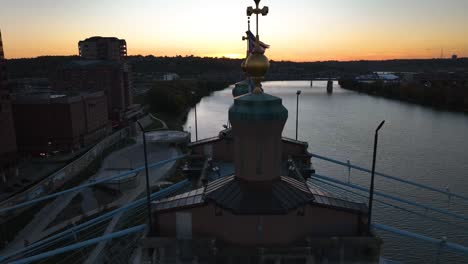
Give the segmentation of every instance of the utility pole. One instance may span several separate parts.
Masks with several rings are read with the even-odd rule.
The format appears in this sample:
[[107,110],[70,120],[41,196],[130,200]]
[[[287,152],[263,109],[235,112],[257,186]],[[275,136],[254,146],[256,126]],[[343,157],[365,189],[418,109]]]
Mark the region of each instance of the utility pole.
[[149,182],[149,177],[148,164],[147,155],[146,136],[146,132],[143,127],[139,121],[137,121],[138,126],[139,126],[141,131],[142,131],[143,140],[144,154],[145,170],[146,176],[146,184],[147,204],[148,217],[149,231],[149,235],[154,235],[153,231],[154,231],[152,220],[151,209],[150,187]]
[[296,94],[297,96],[296,112],[296,131],[295,138],[297,142],[298,139],[298,114],[299,98],[300,93],[301,95],[301,90],[297,90]]
[[376,130],[375,129],[374,146],[373,156],[372,169],[371,177],[370,192],[369,199],[368,218],[368,232],[370,233],[371,228],[372,208],[373,201],[374,187],[375,170],[376,156],[377,151],[378,135],[379,130],[381,129],[385,122],[385,120],[383,120],[378,126]]

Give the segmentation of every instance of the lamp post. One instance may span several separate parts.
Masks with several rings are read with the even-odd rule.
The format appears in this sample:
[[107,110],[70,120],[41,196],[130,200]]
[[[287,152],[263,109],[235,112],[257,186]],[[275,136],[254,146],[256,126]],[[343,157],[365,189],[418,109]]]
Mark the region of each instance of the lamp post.
[[299,97],[300,93],[301,95],[301,90],[297,90],[296,94],[297,96],[296,114],[296,131],[295,138],[297,142],[298,139],[298,111]]
[[[196,103],[194,107],[195,123],[195,131],[196,141],[198,141],[198,136],[197,121],[197,116]],[[197,94],[193,91],[191,92],[193,96],[194,95]]]
[[375,169],[376,157],[378,138],[378,133],[380,129],[381,129],[385,122],[385,120],[383,120],[378,126],[376,130],[375,131],[374,145],[373,156],[372,168],[371,179],[370,192],[369,199],[368,218],[368,231],[370,234],[371,226],[372,208],[374,189],[374,185]]
[[146,184],[147,204],[148,217],[149,229],[149,235],[153,235],[153,229],[151,212],[151,208],[150,203],[151,203],[150,194],[149,178],[148,165],[147,155],[146,136],[146,132],[143,127],[139,121],[137,121],[138,126],[139,126],[141,131],[142,131],[143,140],[144,154],[145,167],[146,179]]

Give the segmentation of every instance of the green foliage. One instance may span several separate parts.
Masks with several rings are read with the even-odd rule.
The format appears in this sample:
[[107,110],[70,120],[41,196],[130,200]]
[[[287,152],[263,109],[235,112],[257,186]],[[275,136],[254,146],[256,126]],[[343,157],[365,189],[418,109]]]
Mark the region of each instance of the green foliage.
[[[416,72],[433,71],[468,71],[468,58],[460,58],[454,61],[450,59],[393,60],[381,61],[350,61],[346,62],[334,61],[301,62],[279,61],[271,61],[271,65],[267,79],[271,80],[286,79],[297,79],[305,74],[313,74],[323,72],[337,72],[340,77],[347,73],[361,74],[376,71]],[[238,81],[242,75],[240,67],[242,59],[235,59],[186,56],[167,57],[143,56],[129,56],[127,60],[131,65],[133,72],[142,74],[160,72],[158,73],[173,72],[185,78],[189,78],[213,80],[224,80],[232,82]],[[8,75],[10,79],[21,78],[45,78],[54,76],[56,69],[62,65],[73,60],[80,59],[76,56],[45,56],[43,57],[7,60]]]
[[189,80],[179,80],[175,81],[159,81],[154,83],[153,88],[149,90],[145,98],[145,103],[151,106],[151,112],[166,113],[174,116],[185,113],[199,101],[204,96],[208,95],[214,91],[223,89],[227,87],[228,83],[226,82],[203,81]]
[[56,70],[62,65],[73,60],[79,59],[79,56],[43,56],[41,57],[33,58],[11,59],[7,60],[7,71],[9,79],[24,78],[49,78],[54,76]]
[[415,103],[445,109],[468,112],[468,89],[467,82],[458,82],[456,83],[448,81],[433,81],[431,85],[425,85],[418,83],[413,83],[397,85],[385,85],[381,82],[369,83],[360,83],[349,80],[341,80],[340,84],[343,88],[376,95]]

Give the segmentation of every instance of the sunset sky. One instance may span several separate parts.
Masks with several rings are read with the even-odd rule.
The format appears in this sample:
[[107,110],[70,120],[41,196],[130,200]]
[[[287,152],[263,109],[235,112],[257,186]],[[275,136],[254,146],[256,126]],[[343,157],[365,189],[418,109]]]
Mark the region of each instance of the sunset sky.
[[[31,57],[46,55],[72,55],[78,53],[77,42],[91,36],[114,36],[126,39],[129,55],[143,55],[168,56],[181,55],[241,57],[245,54],[246,44],[241,38],[247,26],[246,7],[255,3],[250,0],[171,0],[0,0],[0,22],[6,58]],[[260,6],[267,5],[270,9],[269,15],[260,19],[260,39],[272,46],[266,54],[270,59],[301,61],[412,58],[429,58],[440,57],[442,48],[446,57],[456,53],[461,57],[468,57],[468,0],[289,0],[262,0]],[[256,24],[253,18],[252,27]]]

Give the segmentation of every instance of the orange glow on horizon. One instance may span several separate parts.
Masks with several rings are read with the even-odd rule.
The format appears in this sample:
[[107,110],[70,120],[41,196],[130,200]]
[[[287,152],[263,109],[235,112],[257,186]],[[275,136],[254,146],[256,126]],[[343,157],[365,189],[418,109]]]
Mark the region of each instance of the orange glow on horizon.
[[[241,40],[247,26],[245,14],[245,9],[249,2],[204,0],[195,1],[185,0],[168,3],[157,0],[120,1],[116,6],[113,0],[50,1],[22,0],[5,0],[0,11],[0,22],[6,58],[18,58],[51,55],[78,55],[77,41],[93,36],[113,36],[127,40],[128,55],[187,56],[241,58],[245,56],[246,42]],[[373,1],[369,0],[355,1],[343,0],[313,1],[297,0],[293,3],[276,0],[263,0],[261,5],[269,5],[270,13],[260,19],[260,39],[272,46],[266,53],[269,59],[277,61],[336,61],[439,58],[442,48],[446,59],[455,53],[460,57],[468,57],[468,16],[464,13],[468,8],[468,0],[451,0]],[[255,29],[255,18],[250,26]]]
[[[311,42],[315,45],[308,48],[298,46],[292,47],[289,43],[279,42],[280,40],[274,38],[269,42],[263,38],[261,39],[272,46],[265,53],[270,60],[303,62],[312,61],[328,61],[332,60],[341,61],[366,60],[413,59],[423,59],[440,58],[441,49],[437,45],[425,43],[426,49],[419,49],[413,45],[423,45],[419,43],[399,43],[393,47],[384,37],[380,40],[373,38],[362,39],[343,36],[338,38],[320,41],[316,41],[305,39],[298,39],[295,43],[304,43]],[[93,35],[75,34],[78,36],[68,36],[62,39],[54,39],[50,42],[48,38],[40,39],[28,39],[24,37],[10,37],[6,30],[2,31],[5,54],[6,59],[17,58],[27,58],[51,55],[78,55],[77,41]],[[240,41],[229,43],[224,42],[222,46],[215,44],[211,46],[205,45],[199,49],[191,48],[162,46],[154,47],[145,43],[139,43],[125,37],[117,36],[126,39],[128,47],[128,55],[178,56],[219,57],[238,59],[245,58],[245,42]],[[461,39],[455,39],[451,44],[452,48],[444,49],[445,58],[449,58],[452,54],[456,54],[460,57],[468,57],[468,42]],[[327,43],[336,43],[331,46]]]
[[[284,53],[276,52],[273,50],[268,50],[265,54],[270,60],[279,61],[309,62],[320,61],[345,61],[368,60],[382,60],[405,59],[427,59],[440,58],[440,50],[431,49],[420,52],[409,53],[399,52],[369,52],[365,53],[343,52],[335,52],[332,54],[313,52],[303,54],[287,51]],[[24,58],[31,58],[43,56],[77,56],[78,52],[66,47],[51,47],[32,49],[26,51],[8,48],[8,44],[4,44],[5,58],[9,59]],[[138,51],[133,51],[129,48],[128,56],[138,56],[136,55],[147,56],[152,55],[158,57],[166,56],[170,57],[181,56],[190,56],[220,58],[241,59],[245,58],[245,53],[202,53],[192,52],[188,53],[173,51],[166,53],[146,51],[142,49],[138,49]],[[468,57],[468,52],[460,53],[453,52],[460,58],[464,58]],[[444,58],[449,58],[453,54],[448,50],[444,50],[445,55]]]

